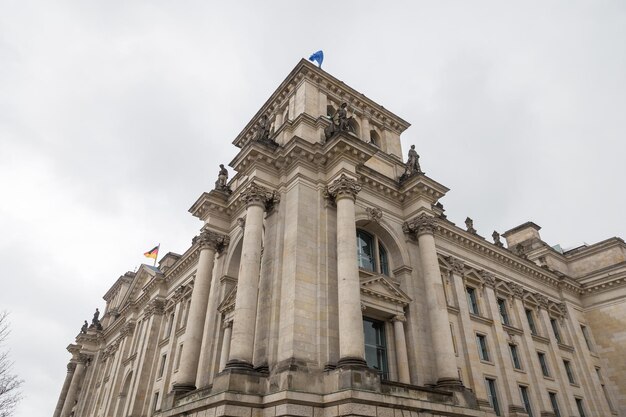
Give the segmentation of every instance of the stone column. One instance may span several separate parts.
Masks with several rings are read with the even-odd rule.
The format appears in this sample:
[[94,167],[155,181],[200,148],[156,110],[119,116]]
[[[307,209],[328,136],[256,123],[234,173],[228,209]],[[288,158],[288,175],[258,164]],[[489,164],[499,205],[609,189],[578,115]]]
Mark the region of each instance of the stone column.
[[233,322],[229,321],[224,323],[224,329],[222,345],[221,353],[220,358],[219,369],[220,373],[225,367],[227,363],[229,355],[231,341],[232,329],[232,323]]
[[425,294],[429,315],[432,342],[435,359],[437,382],[437,386],[458,386],[462,385],[458,377],[456,362],[445,297],[437,255],[434,236],[434,232],[436,225],[436,219],[423,214],[407,223],[403,226],[405,233],[417,233],[421,265],[424,282]]
[[278,194],[253,182],[242,192],[240,198],[247,207],[245,225],[236,295],[231,343],[228,361],[226,365],[226,369],[253,369],[253,357],[259,281],[263,228],[264,211],[278,201]]
[[83,377],[85,372],[86,366],[87,358],[81,355],[77,363],[76,362],[76,367],[70,383],[62,410],[59,417],[69,417],[70,414],[77,400],[77,396],[79,388],[83,382]]
[[211,283],[211,279],[216,251],[222,250],[228,243],[228,237],[208,230],[203,230],[199,236],[194,238],[194,242],[199,244],[200,252],[191,300],[188,315],[184,346],[178,372],[177,383],[173,386],[174,391],[184,392],[194,390],[195,386],[204,326]]
[[76,363],[70,362],[67,366],[67,372],[57,404],[54,412],[53,417],[59,417],[62,411],[65,401],[76,367]]
[[393,318],[396,354],[398,373],[398,378],[400,383],[410,384],[410,377],[408,363],[408,358],[405,334],[404,323],[406,319],[404,315],[398,315]]
[[360,295],[360,283],[356,253],[355,197],[362,187],[355,180],[343,174],[327,188],[327,194],[334,198],[337,206],[337,263],[338,297],[339,302],[338,309],[339,342],[340,348],[338,366],[359,366],[366,367],[364,344],[363,324]]

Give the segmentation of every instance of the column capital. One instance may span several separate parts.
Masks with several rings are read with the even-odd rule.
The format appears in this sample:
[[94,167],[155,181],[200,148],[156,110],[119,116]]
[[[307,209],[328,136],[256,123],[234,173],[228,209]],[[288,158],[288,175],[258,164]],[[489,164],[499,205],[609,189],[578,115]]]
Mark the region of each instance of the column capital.
[[540,308],[546,309],[547,310],[549,305],[549,301],[548,297],[540,293],[535,293],[535,297],[537,300]]
[[403,314],[397,314],[399,315],[395,315],[392,319],[393,322],[406,322],[406,316]]
[[239,197],[242,202],[248,207],[254,205],[262,206],[267,211],[271,211],[274,205],[280,201],[280,196],[276,191],[272,191],[260,185],[253,181],[251,181],[249,185],[242,191]]
[[511,289],[515,298],[523,299],[524,291],[524,289],[522,285],[512,282],[508,284]]
[[74,362],[69,362],[67,365],[67,372],[69,373],[73,373],[75,371],[76,367],[76,363]]
[[362,187],[363,186],[359,185],[357,180],[349,177],[345,174],[342,173],[340,177],[332,182],[331,184],[326,187],[326,194],[336,200],[343,198],[350,198],[354,201],[356,199],[356,195],[361,191]]
[[404,223],[403,228],[404,233],[409,234],[415,234],[418,236],[424,234],[434,234],[434,231],[437,225],[437,220],[436,218],[422,213],[418,216]]
[[495,289],[496,283],[496,278],[494,274],[483,270],[484,271],[480,271],[480,275],[483,280],[484,285],[485,285],[490,288]]
[[229,236],[220,234],[207,229],[203,229],[199,235],[193,238],[192,244],[199,244],[200,250],[207,249],[211,249],[219,253],[221,253],[228,245],[230,240]]
[[451,272],[458,275],[462,277],[464,276],[464,271],[465,265],[464,261],[461,260],[457,258],[450,256],[448,258],[448,262],[450,263],[451,267]]
[[132,334],[134,331],[136,324],[135,322],[128,322],[123,325],[123,326],[120,332],[121,337],[123,338]]
[[162,299],[153,299],[145,308],[144,313],[146,317],[146,318],[152,316],[153,314],[156,315],[161,315],[164,313],[165,301]]
[[231,328],[233,324],[232,320],[224,320],[223,323],[223,328]]
[[83,353],[79,354],[77,360],[79,365],[80,364],[85,365],[91,361],[92,357],[93,356],[86,354]]

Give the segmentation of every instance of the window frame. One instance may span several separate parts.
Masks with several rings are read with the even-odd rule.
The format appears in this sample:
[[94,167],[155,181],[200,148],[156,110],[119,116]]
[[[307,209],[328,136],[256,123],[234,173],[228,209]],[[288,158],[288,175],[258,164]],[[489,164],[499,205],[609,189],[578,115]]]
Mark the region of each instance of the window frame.
[[513,364],[515,370],[523,370],[518,350],[518,345],[514,343],[509,343],[509,348],[511,357]]
[[553,333],[557,342],[562,344],[563,342],[560,329],[559,324],[556,318],[552,317],[549,318],[552,331]]
[[548,365],[546,353],[544,352],[537,351],[537,355],[541,370],[542,370],[542,374],[544,377],[551,378],[550,369]]
[[[390,380],[389,353],[390,346],[387,339],[386,322],[372,317],[362,316],[363,325],[366,321],[379,326],[379,327],[373,329],[377,332],[376,341],[381,340],[384,344],[377,343],[374,345],[368,344],[364,335],[365,359],[367,363],[367,348],[368,346],[375,349],[377,362],[381,367],[383,369],[369,368],[376,371],[380,376],[382,380]],[[380,357],[378,356],[381,352],[383,353],[382,358],[382,363],[378,362]]]
[[[389,257],[389,252],[385,245],[377,235],[366,230],[357,227],[356,231],[357,245],[357,263],[359,270],[369,273],[377,274],[391,277]],[[372,253],[371,257],[372,269],[361,266],[361,259],[362,257],[359,244],[360,233],[371,239]]]
[[468,307],[469,313],[475,315],[480,316],[480,310],[477,295],[477,290],[474,286],[466,285],[465,289],[468,303]]
[[508,312],[507,303],[506,299],[501,297],[497,297],[496,301],[498,306],[498,310],[500,315],[500,317],[502,324],[507,326],[511,326],[511,322],[510,317]]
[[532,404],[530,400],[529,391],[529,387],[524,385],[518,385],[519,390],[520,392],[520,396],[522,400],[525,410],[529,417],[534,417],[534,415],[532,411]]
[[533,309],[529,308],[525,308],[526,321],[527,321],[530,330],[532,335],[538,335],[536,323],[534,319],[534,316]]
[[161,355],[161,359],[159,367],[159,372],[157,378],[158,379],[162,378],[164,374],[166,365],[167,357],[168,356],[166,352]]
[[575,385],[577,384],[574,372],[572,365],[572,362],[568,359],[563,358],[563,364],[566,371],[566,374],[568,378],[569,383]]
[[476,333],[476,339],[479,356],[479,359],[483,362],[487,362],[491,363],[490,354],[488,345],[487,340],[487,335],[482,333]]
[[502,416],[501,412],[500,407],[498,395],[496,383],[496,378],[487,376],[485,379],[486,388],[488,399],[490,405],[494,410],[494,411],[497,416]]
[[552,391],[548,391],[549,397],[550,402],[553,409],[553,411],[556,416],[557,417],[561,417],[561,414],[559,405],[558,400],[557,393]]
[[579,413],[579,417],[586,417],[585,406],[584,408],[583,398],[579,397],[575,397],[575,402]]

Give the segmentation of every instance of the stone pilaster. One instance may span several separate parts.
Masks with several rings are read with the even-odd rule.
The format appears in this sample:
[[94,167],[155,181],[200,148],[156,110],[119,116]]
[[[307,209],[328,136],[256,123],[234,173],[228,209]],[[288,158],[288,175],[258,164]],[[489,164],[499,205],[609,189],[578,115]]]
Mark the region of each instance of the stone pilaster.
[[221,355],[220,356],[219,371],[222,371],[225,367],[227,363],[229,355],[231,341],[232,329],[232,323],[232,321],[224,322],[224,330],[223,335]]
[[428,307],[433,348],[435,355],[437,386],[462,386],[458,376],[452,338],[450,328],[446,302],[437,255],[434,237],[434,231],[436,227],[436,218],[425,215],[421,215],[406,223],[403,228],[406,233],[413,233],[417,234],[423,276],[424,280],[425,296]]
[[408,362],[408,357],[404,324],[407,318],[403,315],[396,315],[393,319],[397,366],[398,370],[398,378],[399,382],[409,384],[411,383]]
[[334,199],[337,207],[337,263],[338,297],[339,301],[338,310],[338,320],[340,348],[338,366],[366,366],[364,346],[364,340],[360,294],[360,284],[356,252],[355,198],[361,188],[355,179],[342,174],[339,178],[329,185],[326,193]]
[[241,258],[237,286],[231,343],[228,361],[226,365],[226,369],[253,369],[253,363],[254,341],[258,300],[258,295],[264,212],[271,209],[279,200],[278,194],[253,182],[242,192],[240,198],[247,207]]
[[211,289],[211,281],[214,262],[216,252],[221,251],[229,242],[229,237],[204,229],[193,241],[199,245],[200,252],[195,280],[188,315],[184,346],[178,373],[177,382],[174,386],[174,391],[183,392],[192,390],[196,388],[196,380],[208,300]]

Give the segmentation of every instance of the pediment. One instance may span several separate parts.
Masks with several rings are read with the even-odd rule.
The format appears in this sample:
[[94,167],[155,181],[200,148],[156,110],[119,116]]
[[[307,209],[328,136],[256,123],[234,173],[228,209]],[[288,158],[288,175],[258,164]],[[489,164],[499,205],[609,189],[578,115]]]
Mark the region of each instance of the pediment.
[[361,281],[361,293],[367,295],[385,300],[399,305],[406,306],[413,300],[405,293],[394,283],[387,277],[383,275],[372,277]]
[[218,307],[218,312],[223,313],[233,310],[235,306],[235,303],[237,291],[237,286],[234,286],[226,295]]
[[124,307],[126,304],[131,303],[135,301],[142,295],[144,287],[160,272],[157,268],[148,265],[142,264],[137,271],[131,284],[122,303],[121,302],[120,308]]

